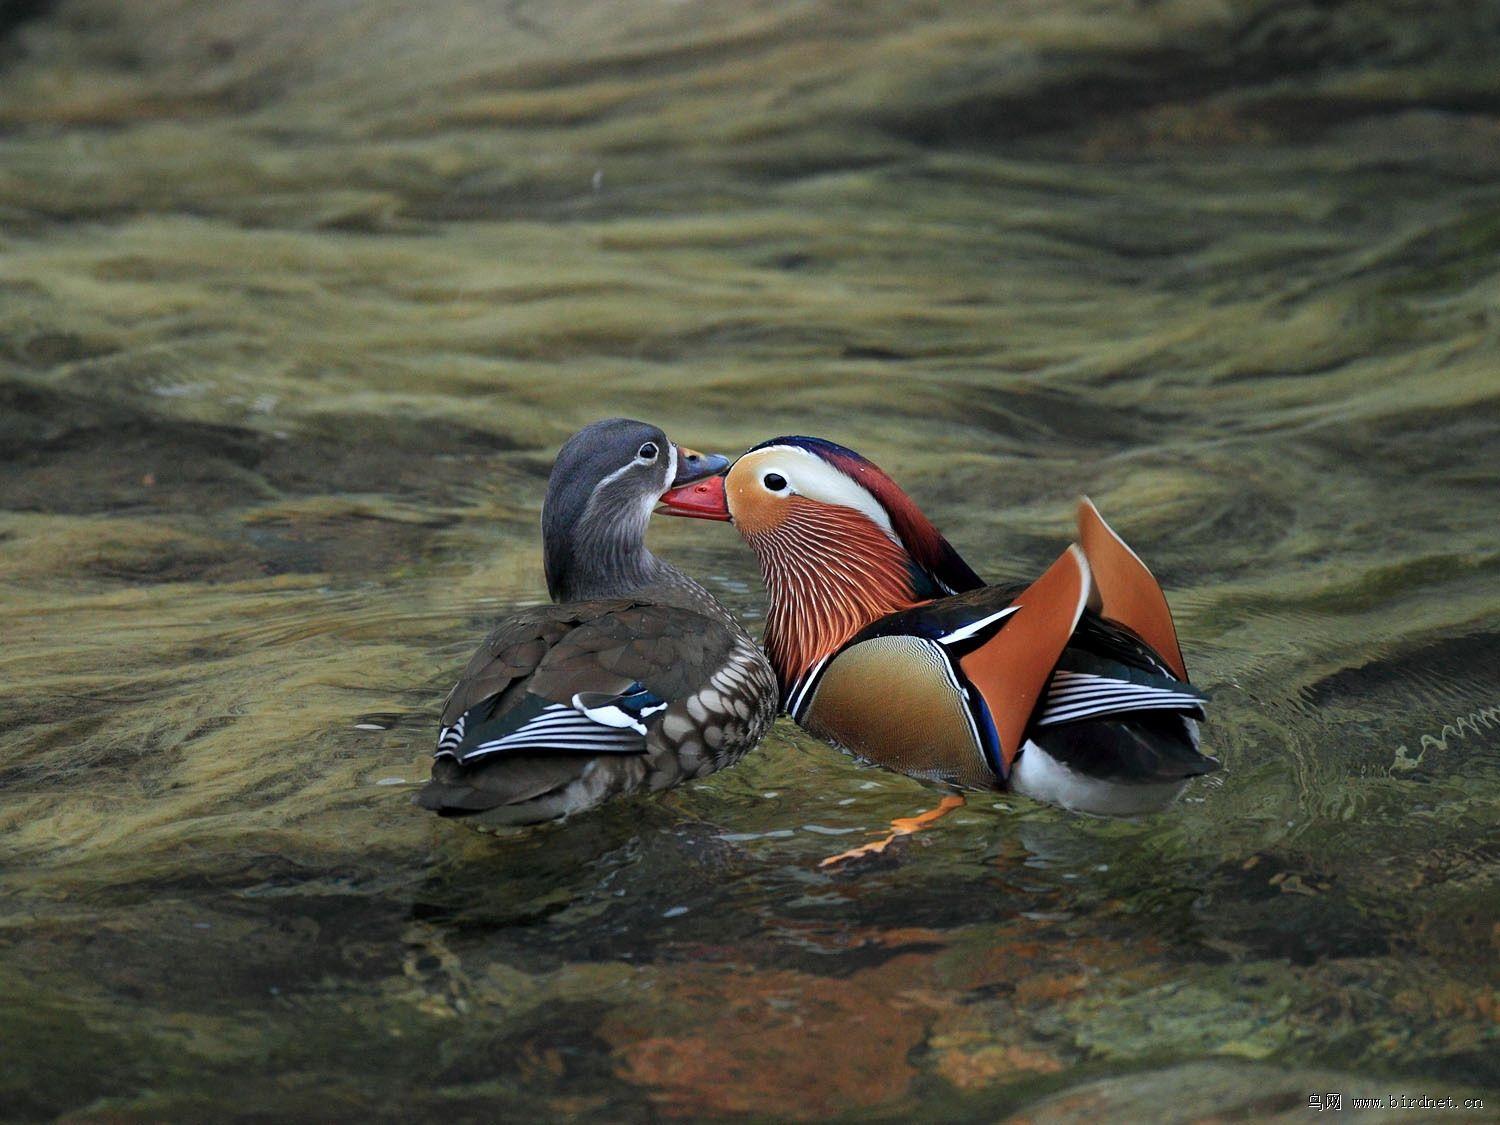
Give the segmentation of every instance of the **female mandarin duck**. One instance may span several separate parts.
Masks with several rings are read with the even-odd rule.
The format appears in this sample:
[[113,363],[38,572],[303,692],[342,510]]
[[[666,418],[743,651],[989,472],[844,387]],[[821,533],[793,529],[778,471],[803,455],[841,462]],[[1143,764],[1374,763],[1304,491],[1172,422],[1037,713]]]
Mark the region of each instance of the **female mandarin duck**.
[[484,830],[557,819],[634,791],[659,790],[731,765],[756,744],[777,711],[775,674],[756,644],[706,589],[647,550],[643,538],[652,509],[663,492],[724,470],[729,461],[676,446],[655,426],[620,418],[589,425],[564,444],[552,469],[542,515],[545,572],[553,604],[525,610],[504,621],[476,652],[445,702],[431,780],[416,797],[417,804]]
[[972,788],[1004,788],[1071,809],[1105,815],[1129,815],[1163,809],[1191,778],[1218,767],[1197,748],[1202,696],[1188,681],[1166,600],[1151,574],[1085,498],[1079,506],[1079,540],[1030,586],[986,586],[901,489],[875,465],[847,448],[815,437],[781,437],[742,455],[728,474],[674,490],[663,497],[664,510],[677,515],[732,521],[756,554],[771,598],[764,644],[778,675],[785,708],[798,724],[868,760],[926,779]]

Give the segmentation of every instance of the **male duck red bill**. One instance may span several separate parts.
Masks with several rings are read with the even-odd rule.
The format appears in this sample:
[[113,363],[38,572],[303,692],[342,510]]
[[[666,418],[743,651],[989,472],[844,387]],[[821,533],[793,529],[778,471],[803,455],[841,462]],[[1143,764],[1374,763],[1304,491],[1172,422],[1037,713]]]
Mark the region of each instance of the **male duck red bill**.
[[431,780],[415,798],[419,805],[483,830],[555,820],[631,792],[662,789],[733,764],[755,745],[776,714],[776,678],[759,648],[711,593],[645,548],[644,535],[652,509],[663,492],[724,470],[729,461],[676,446],[654,425],[613,418],[587,427],[562,446],[551,473],[542,516],[545,572],[553,604],[525,610],[500,623],[475,653],[444,706]]
[[[925,779],[967,788],[1006,789],[1074,810],[1103,815],[1134,815],[1166,808],[1191,778],[1215,770],[1219,763],[1198,751],[1203,694],[1190,685],[1165,597],[1150,572],[1085,498],[1078,509],[1078,541],[1031,585],[987,586],[898,486],[874,464],[843,446],[815,437],[781,437],[749,450],[728,473],[669,491],[661,500],[668,514],[732,522],[756,554],[771,599],[764,644],[778,676],[784,707],[800,726],[872,762]],[[935,815],[963,802],[949,798]]]

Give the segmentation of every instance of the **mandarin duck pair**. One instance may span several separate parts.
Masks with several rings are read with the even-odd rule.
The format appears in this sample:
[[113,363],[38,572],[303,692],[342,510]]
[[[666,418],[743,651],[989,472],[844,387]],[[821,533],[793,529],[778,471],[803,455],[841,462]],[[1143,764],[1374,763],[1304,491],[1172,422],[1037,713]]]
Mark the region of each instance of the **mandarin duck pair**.
[[[757,743],[781,708],[803,728],[865,760],[952,788],[1011,791],[1088,814],[1132,815],[1165,809],[1189,781],[1219,765],[1198,750],[1204,695],[1190,685],[1165,597],[1147,568],[1085,498],[1079,505],[1077,541],[1030,585],[987,586],[893,480],[859,454],[822,438],[782,437],[755,447],[734,463],[674,445],[656,426],[616,418],[591,425],[565,443],[552,470],[542,520],[546,577],[553,604],[524,611],[501,623],[476,653],[445,703],[431,780],[416,798],[422,806],[486,830],[558,819],[632,792],[660,790],[734,764]],[[666,514],[732,523],[757,557],[770,598],[764,653],[711,593],[645,548],[645,528],[657,503]],[[963,802],[951,795],[933,812],[898,824],[888,839],[831,859],[876,849]]]

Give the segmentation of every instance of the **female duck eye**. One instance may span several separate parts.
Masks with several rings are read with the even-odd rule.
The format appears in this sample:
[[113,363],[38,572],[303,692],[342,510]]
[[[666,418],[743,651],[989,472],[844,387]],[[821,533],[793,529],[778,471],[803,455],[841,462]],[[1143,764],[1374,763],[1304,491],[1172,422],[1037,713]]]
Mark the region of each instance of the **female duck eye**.
[[647,442],[641,446],[638,452],[638,457],[643,460],[648,461],[654,460],[658,454],[658,448],[655,442]]
[[777,473],[767,473],[763,479],[764,486],[770,491],[777,492],[784,490],[787,486],[787,481],[783,476]]

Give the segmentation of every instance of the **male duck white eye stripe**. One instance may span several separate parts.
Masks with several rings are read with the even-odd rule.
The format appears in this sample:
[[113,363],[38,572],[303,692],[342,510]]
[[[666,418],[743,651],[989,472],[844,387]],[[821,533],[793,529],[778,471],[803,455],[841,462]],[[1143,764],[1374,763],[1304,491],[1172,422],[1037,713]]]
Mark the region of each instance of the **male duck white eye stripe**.
[[793,446],[773,446],[756,453],[775,454],[755,461],[755,471],[759,480],[769,473],[778,472],[788,480],[792,491],[812,499],[857,510],[877,524],[894,542],[900,543],[885,509],[868,490],[812,452]]

